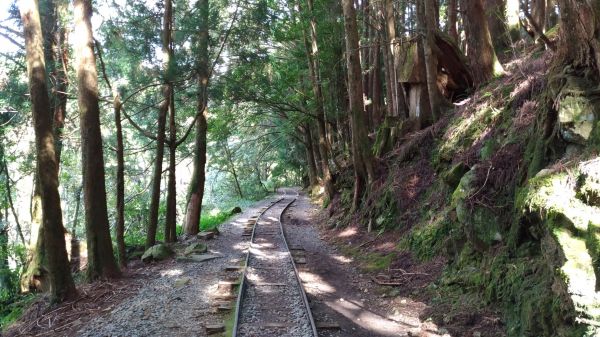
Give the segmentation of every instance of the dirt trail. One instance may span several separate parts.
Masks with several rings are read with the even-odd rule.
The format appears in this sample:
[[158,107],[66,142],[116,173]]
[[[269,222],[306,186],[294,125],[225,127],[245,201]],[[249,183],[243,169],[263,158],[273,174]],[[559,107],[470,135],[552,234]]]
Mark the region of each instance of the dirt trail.
[[407,336],[410,332],[417,336],[424,327],[418,318],[427,305],[407,299],[391,299],[381,294],[385,292],[371,281],[369,277],[358,270],[351,259],[343,255],[321,238],[315,223],[319,210],[302,192],[297,201],[286,214],[283,223],[290,246],[302,247],[305,251],[307,264],[299,265],[299,271],[311,304],[313,315],[317,322],[338,323],[342,329],[320,330],[319,336],[351,337]]

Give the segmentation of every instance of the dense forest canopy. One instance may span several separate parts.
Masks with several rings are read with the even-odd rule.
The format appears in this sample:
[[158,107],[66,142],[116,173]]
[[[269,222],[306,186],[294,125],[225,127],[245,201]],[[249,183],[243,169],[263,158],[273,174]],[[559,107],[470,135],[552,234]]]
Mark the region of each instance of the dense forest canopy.
[[[397,221],[390,216],[409,203],[382,192],[386,185],[407,191],[419,181],[397,186],[387,180],[402,162],[431,150],[426,147],[462,144],[460,129],[451,139],[441,137],[462,106],[478,102],[486,86],[514,79],[521,53],[549,54],[548,91],[535,104],[536,115],[511,143],[531,143],[518,168],[506,168],[510,186],[525,186],[537,173],[560,156],[568,145],[556,145],[556,139],[586,148],[587,161],[597,152],[598,112],[579,117],[577,109],[589,107],[577,97],[595,97],[600,77],[600,6],[597,1],[571,0],[150,0],[3,0],[0,6],[0,292],[0,317],[10,315],[10,306],[27,294],[50,292],[52,304],[76,298],[80,273],[88,281],[119,277],[135,251],[197,234],[225,220],[234,206],[244,206],[284,186],[307,186],[334,214],[336,207],[348,210],[341,223],[363,222],[369,230],[393,230]],[[520,190],[502,187],[496,171],[475,165],[468,156],[443,158],[444,153],[433,153],[430,166],[441,175],[447,165],[454,170],[483,176],[469,203],[501,202],[499,194],[485,194],[494,187],[513,198]],[[464,237],[482,254],[495,244],[480,239],[467,228]],[[598,277],[597,235],[587,241]],[[557,115],[561,105],[573,104],[572,121]],[[510,202],[510,208],[498,208],[514,215],[517,203]],[[529,235],[513,228],[523,241]]]

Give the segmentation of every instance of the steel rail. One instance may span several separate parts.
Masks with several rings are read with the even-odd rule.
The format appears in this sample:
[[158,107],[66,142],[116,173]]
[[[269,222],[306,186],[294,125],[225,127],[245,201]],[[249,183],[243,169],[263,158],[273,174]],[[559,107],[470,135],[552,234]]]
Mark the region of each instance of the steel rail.
[[[313,337],[318,337],[316,326],[310,307],[307,296],[305,291],[287,241],[283,227],[282,218],[285,212],[297,199],[300,193],[296,191],[296,194],[290,202],[286,204],[286,205],[279,214],[278,219],[279,228],[285,248],[291,261],[296,279],[307,314],[312,331]],[[235,321],[233,326],[232,337],[238,337],[238,331],[241,314],[243,298],[247,286],[246,273],[251,252],[249,248],[246,259],[236,305]],[[282,197],[273,203],[266,209],[260,213],[254,225],[250,241],[250,248],[251,248],[255,238],[256,227],[257,227],[260,217],[271,208],[286,198]],[[283,188],[283,195],[287,196],[287,191]]]

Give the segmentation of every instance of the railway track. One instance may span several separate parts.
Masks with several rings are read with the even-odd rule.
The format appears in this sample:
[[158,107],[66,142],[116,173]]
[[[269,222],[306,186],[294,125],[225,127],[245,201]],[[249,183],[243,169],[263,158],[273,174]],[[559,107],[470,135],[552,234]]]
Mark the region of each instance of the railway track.
[[232,337],[317,337],[316,328],[305,293],[283,231],[281,220],[284,213],[296,200],[298,192],[283,189],[281,197],[259,215],[253,229],[236,307],[235,320]]

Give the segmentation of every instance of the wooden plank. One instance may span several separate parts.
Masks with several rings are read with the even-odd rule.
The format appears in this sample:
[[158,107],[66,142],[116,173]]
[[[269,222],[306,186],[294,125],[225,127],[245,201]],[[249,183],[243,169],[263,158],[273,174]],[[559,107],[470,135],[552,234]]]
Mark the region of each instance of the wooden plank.
[[328,330],[340,330],[341,328],[339,324],[335,322],[316,322],[315,324],[317,329]]
[[285,286],[288,284],[282,283],[251,283],[252,286],[262,287],[273,286]]
[[225,332],[225,325],[223,324],[207,324],[205,327],[207,335],[208,334],[214,334],[218,333]]
[[257,325],[257,326],[265,328],[283,328],[292,327],[293,325],[292,323],[282,322],[266,322],[268,323],[258,324]]
[[294,259],[295,263],[298,264],[306,264],[307,262],[305,257],[299,257],[296,259]]

